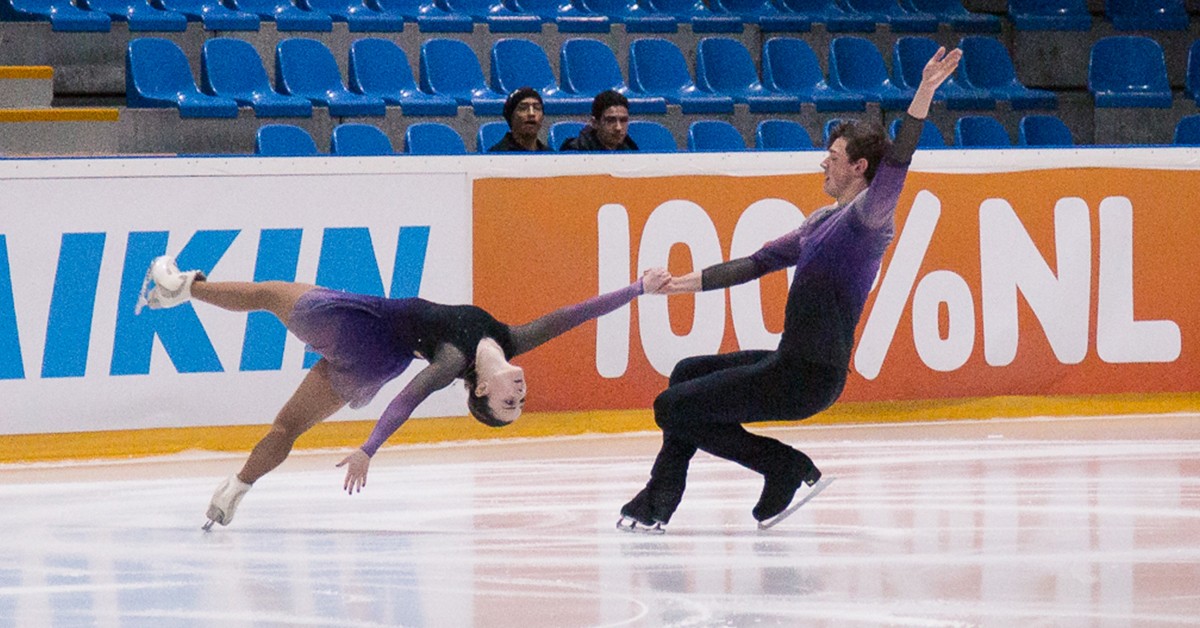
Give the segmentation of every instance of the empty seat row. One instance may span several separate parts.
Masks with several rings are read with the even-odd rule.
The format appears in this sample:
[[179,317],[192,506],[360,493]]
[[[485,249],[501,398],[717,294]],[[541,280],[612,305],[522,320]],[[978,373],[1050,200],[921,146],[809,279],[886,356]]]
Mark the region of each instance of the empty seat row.
[[259,30],[261,21],[274,21],[278,31],[331,31],[333,21],[345,22],[351,32],[400,32],[406,23],[416,23],[422,32],[471,32],[475,23],[487,24],[492,32],[540,32],[544,23],[555,24],[560,32],[609,32],[612,24],[623,24],[627,33],[677,32],[679,23],[689,24],[695,33],[741,32],[746,24],[756,25],[765,32],[807,32],[815,22],[832,32],[875,32],[877,24],[886,24],[894,32],[937,32],[939,23],[968,32],[1000,32],[1000,21],[996,16],[966,11],[959,0],[710,0],[504,0],[248,0],[158,0],[154,3],[136,0],[81,0],[78,4],[65,0],[0,0],[0,19],[49,21],[58,31],[109,31],[112,21],[127,22],[131,31],[184,31],[188,22],[201,22],[207,30]]
[[[1156,108],[1169,108],[1173,106],[1173,94],[1169,79],[1163,47],[1154,39],[1142,36],[1117,36],[1100,39],[1093,45],[1089,62],[1088,86],[1095,99],[1095,106],[1103,108],[1127,107]],[[1200,40],[1195,40],[1189,48],[1184,93],[1200,105]]]
[[[1015,29],[1026,31],[1089,31],[1093,24],[1093,17],[1089,11],[1086,0],[1008,0],[1008,15]],[[1104,4],[1104,15],[1117,31],[1186,30],[1190,24],[1184,0],[1106,0]]]
[[[611,88],[628,95],[632,113],[666,113],[667,104],[679,105],[683,113],[733,114],[735,103],[746,104],[752,113],[798,113],[804,103],[813,103],[818,111],[863,111],[867,102],[879,103],[884,110],[904,110],[913,96],[924,66],[939,45],[930,38],[911,36],[895,41],[891,75],[875,45],[863,38],[842,35],[831,40],[827,78],[809,44],[798,38],[774,37],[763,44],[761,77],[748,50],[738,39],[706,37],[697,42],[695,81],[682,51],[670,40],[644,37],[630,42],[628,84],[611,49],[598,39],[570,38],[560,46],[560,80],[556,79],[545,52],[531,40],[504,37],[491,47],[490,80],[485,80],[480,61],[464,41],[432,37],[421,45],[418,88],[406,54],[390,40],[366,38],[353,42],[349,49],[348,83],[343,81],[332,53],[322,42],[303,38],[286,39],[276,44],[274,88],[255,49],[245,41],[223,38],[207,40],[201,54],[201,81],[198,89],[183,53],[175,43],[155,37],[131,40],[127,52],[127,101],[130,107],[178,107],[185,117],[236,117],[238,105],[253,107],[257,116],[310,116],[312,105],[328,107],[332,116],[385,115],[387,104],[398,105],[405,115],[456,115],[458,106],[471,106],[477,115],[500,115],[506,94],[522,86],[532,86],[542,94],[548,115],[587,114],[593,95]],[[934,98],[956,109],[992,109],[998,101],[1010,102],[1015,109],[1055,108],[1058,99],[1051,91],[1028,89],[1018,82],[1008,51],[998,39],[971,35],[960,42],[965,57],[957,75],[940,88]]]
[[[832,119],[825,123],[822,144],[816,145],[803,125],[792,120],[770,119],[757,123],[753,150],[796,151],[817,150],[828,144],[831,132],[842,120]],[[397,154],[386,134],[374,125],[347,122],[334,127],[330,143],[330,154],[359,156]],[[465,142],[452,127],[439,123],[416,123],[406,127],[402,154],[429,155],[462,155],[468,152]],[[285,124],[271,124],[259,128],[256,139],[256,154],[270,156],[302,156],[319,154],[313,138],[303,128]],[[717,120],[697,120],[688,125],[687,150],[695,152],[710,151],[729,152],[749,149],[739,131],[728,122]],[[1014,145],[1008,133],[997,120],[985,116],[964,116],[955,121],[953,146],[963,148],[1006,147]],[[1020,120],[1017,145],[1032,147],[1071,146],[1075,144],[1071,132],[1059,118],[1048,115],[1029,115]],[[674,152],[679,149],[670,131],[663,125],[653,121],[633,120],[627,130],[642,152]],[[507,123],[498,121],[481,124],[475,136],[475,151],[482,153],[500,141],[508,130]],[[550,125],[547,142],[553,150],[559,150],[566,140],[579,134],[585,125],[581,122],[563,121]],[[1200,144],[1200,114],[1180,122],[1175,143]],[[924,149],[948,147],[941,132],[932,122],[926,120],[918,147]],[[894,137],[901,123],[897,118],[890,127],[890,134]]]

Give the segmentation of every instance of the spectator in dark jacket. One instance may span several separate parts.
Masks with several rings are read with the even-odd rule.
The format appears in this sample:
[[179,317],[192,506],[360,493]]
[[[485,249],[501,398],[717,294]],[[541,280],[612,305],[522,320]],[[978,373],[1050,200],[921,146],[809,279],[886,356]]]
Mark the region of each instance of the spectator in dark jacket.
[[503,110],[503,115],[510,129],[498,143],[488,149],[488,152],[529,152],[550,151],[549,147],[538,138],[544,118],[542,96],[531,87],[522,87],[512,92],[507,98]]
[[628,135],[629,118],[628,101],[625,96],[615,90],[607,90],[599,94],[594,98],[592,106],[592,119],[577,137],[566,140],[561,147],[561,151],[577,151],[638,150],[638,146]]

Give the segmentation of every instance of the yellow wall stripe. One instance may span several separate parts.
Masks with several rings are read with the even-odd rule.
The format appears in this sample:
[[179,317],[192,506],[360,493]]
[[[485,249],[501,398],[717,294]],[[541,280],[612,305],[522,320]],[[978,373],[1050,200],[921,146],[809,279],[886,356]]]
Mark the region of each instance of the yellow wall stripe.
[[[803,424],[833,424],[925,421],[1038,416],[1083,416],[1200,411],[1200,393],[1058,397],[1014,397],[904,402],[841,403]],[[130,457],[176,453],[191,450],[246,452],[270,429],[265,425],[228,426],[0,436],[0,463],[76,459]],[[621,433],[656,429],[650,409],[526,414],[512,427],[491,429],[465,417],[412,419],[391,439],[390,444],[542,437],[591,433]],[[308,449],[353,447],[361,444],[372,428],[374,421],[342,421],[320,424],[297,442],[297,448]]]
[[0,123],[57,122],[116,122],[119,118],[119,109],[115,108],[64,108],[22,109],[0,109]]
[[53,68],[49,66],[0,66],[0,79],[53,79]]

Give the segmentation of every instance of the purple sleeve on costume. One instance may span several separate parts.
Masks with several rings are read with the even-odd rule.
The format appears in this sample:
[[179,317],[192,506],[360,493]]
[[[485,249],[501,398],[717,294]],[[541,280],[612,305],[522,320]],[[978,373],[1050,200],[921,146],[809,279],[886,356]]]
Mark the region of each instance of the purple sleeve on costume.
[[524,325],[512,328],[512,336],[515,349],[514,355],[522,354],[564,333],[585,322],[599,317],[611,312],[628,303],[644,292],[641,278],[624,288],[593,297],[577,304],[564,307]]
[[369,456],[373,456],[381,445],[406,421],[420,402],[402,393],[395,398],[387,407],[367,440],[360,448]]
[[862,201],[855,209],[860,221],[870,228],[877,228],[892,222],[900,194],[903,188],[908,169],[908,164],[900,164],[886,158],[880,162],[875,175]]
[[751,256],[761,275],[794,265],[799,257],[800,250],[803,240],[801,227],[769,242]]
[[436,359],[415,376],[393,400],[384,411],[366,442],[359,448],[372,457],[380,446],[405,423],[417,406],[435,391],[444,388],[453,382],[466,366],[466,358],[458,351],[444,347],[439,353]]

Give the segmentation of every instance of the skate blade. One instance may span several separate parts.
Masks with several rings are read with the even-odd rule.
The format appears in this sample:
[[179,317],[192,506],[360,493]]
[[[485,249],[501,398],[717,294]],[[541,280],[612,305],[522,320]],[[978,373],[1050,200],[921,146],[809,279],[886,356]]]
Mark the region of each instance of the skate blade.
[[831,476],[823,478],[814,484],[808,494],[798,501],[790,506],[784,511],[774,517],[758,523],[758,530],[767,530],[779,523],[790,516],[800,508],[821,492],[837,478]]
[[624,532],[630,533],[652,535],[661,535],[666,533],[661,523],[657,523],[653,526],[646,526],[634,520],[623,517],[616,523],[616,528]]

